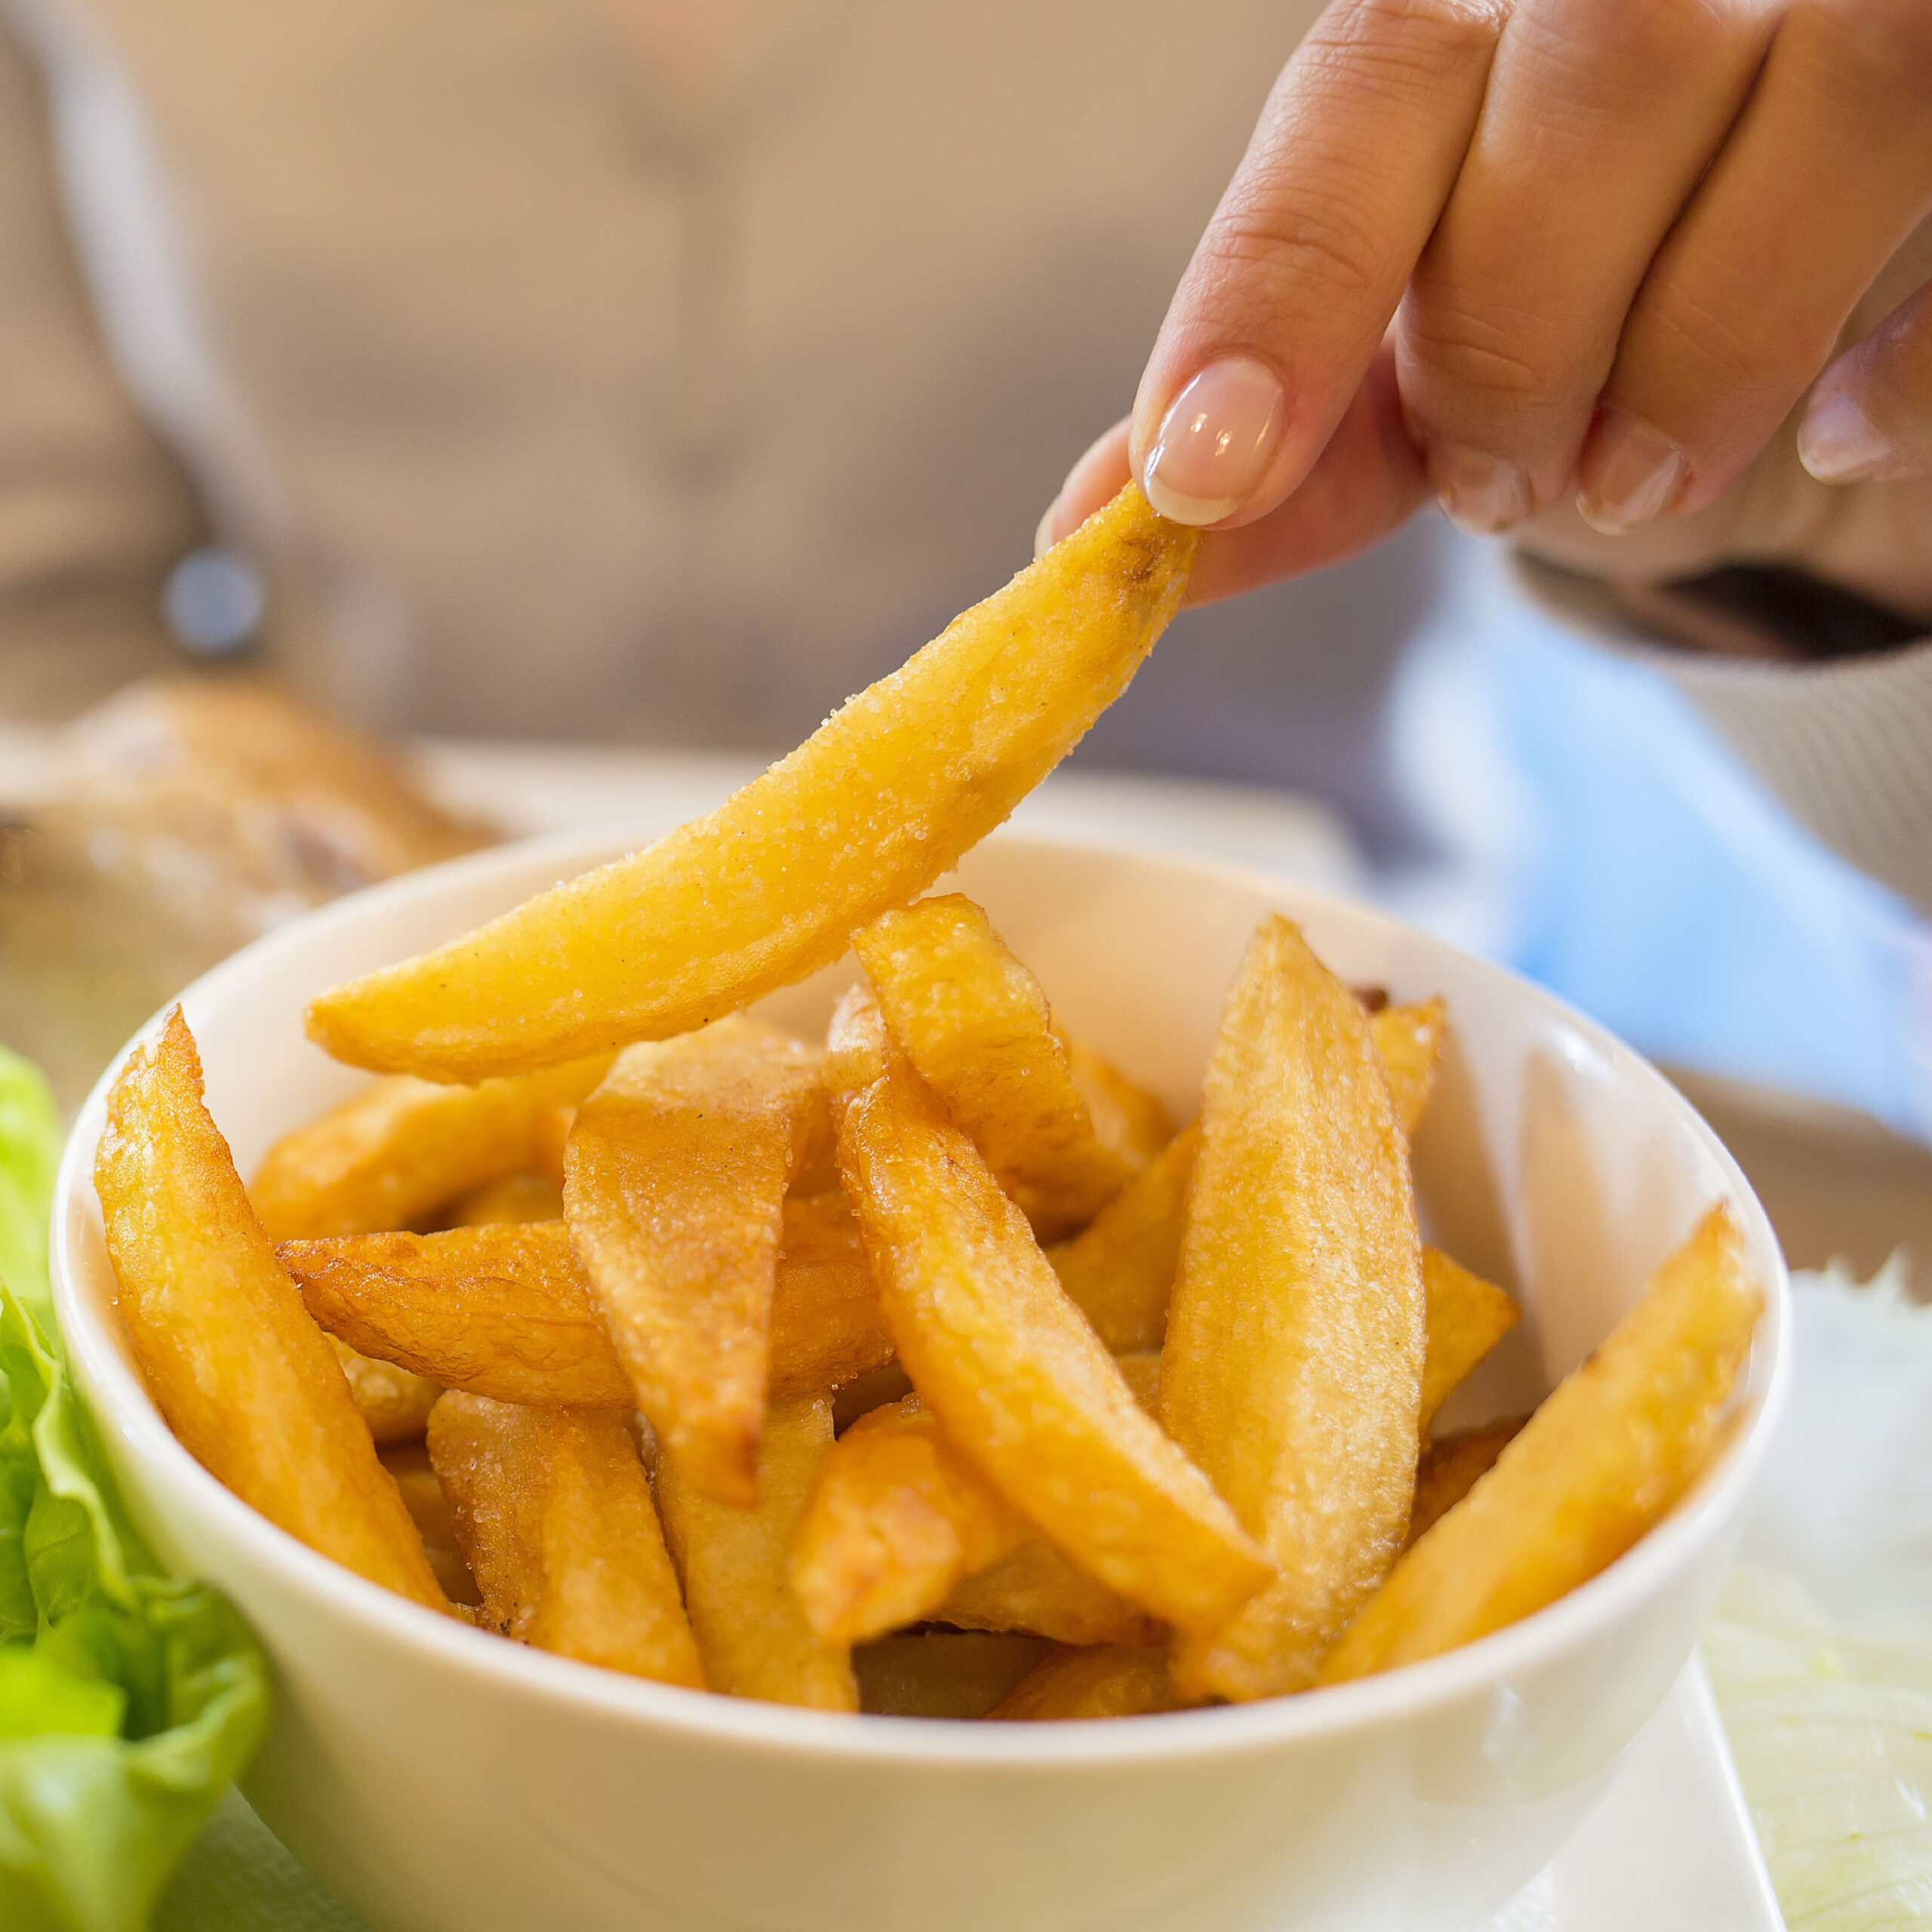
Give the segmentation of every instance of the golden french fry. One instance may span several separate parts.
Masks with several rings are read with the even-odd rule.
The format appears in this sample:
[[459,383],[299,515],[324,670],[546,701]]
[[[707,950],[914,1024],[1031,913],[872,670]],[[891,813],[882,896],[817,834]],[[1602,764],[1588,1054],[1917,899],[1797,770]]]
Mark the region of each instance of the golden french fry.
[[1061,1647],[1047,1654],[987,1715],[993,1721],[1030,1721],[1106,1718],[1155,1713],[1183,1707],[1172,1686],[1165,1650],[1159,1647],[1107,1645],[1087,1648]]
[[1219,1621],[1268,1580],[1271,1567],[1201,1472],[1137,1404],[1118,1366],[1065,1294],[1017,1207],[1002,1194],[978,1152],[910,1069],[894,1066],[848,1106],[841,1136],[840,1160],[872,1279],[903,1364],[956,1447],[1001,1496],[1074,1561],[1150,1614],[1183,1626]]
[[855,1650],[852,1660],[863,1711],[877,1715],[968,1720],[984,1717],[1049,1650],[1048,1640],[1020,1633],[930,1630],[887,1637]]
[[426,1426],[429,1414],[442,1392],[440,1384],[391,1362],[361,1355],[337,1337],[329,1337],[347,1382],[354,1404],[379,1448],[420,1439]]
[[765,1410],[770,1324],[786,1190],[806,1152],[823,1094],[818,1051],[736,1018],[678,1038],[628,1048],[578,1112],[566,1151],[565,1204],[572,1244],[591,1281],[614,1345],[661,1444],[675,1451],[686,1478],[716,1500],[749,1508],[755,1500],[758,1435]]
[[557,1103],[580,1099],[598,1084],[609,1062],[601,1058],[544,1070],[523,1078],[488,1081],[476,1087],[449,1086],[403,1076],[374,1081],[354,1097],[277,1140],[262,1160],[250,1187],[250,1197],[266,1229],[275,1241],[368,1232],[405,1227],[477,1186],[539,1164],[544,1120],[553,1115]]
[[1118,1353],[1159,1347],[1164,1334],[1186,1220],[1186,1195],[1199,1139],[1198,1127],[1189,1125],[1104,1207],[1080,1234],[1046,1251],[1063,1286],[1109,1348]]
[[686,1604],[710,1687],[730,1694],[835,1710],[857,1710],[858,1699],[848,1646],[822,1639],[808,1626],[786,1582],[786,1560],[821,1460],[832,1442],[830,1398],[817,1395],[772,1404],[760,1438],[755,1508],[746,1509],[717,1502],[692,1480],[676,1450],[660,1441],[656,1493],[667,1537],[683,1580]]
[[285,1531],[372,1581],[438,1610],[447,1605],[394,1480],[381,1466],[331,1345],[309,1318],[250,1204],[227,1146],[205,1109],[198,1052],[178,1006],[156,1040],[134,1051],[112,1089],[94,1171],[122,1318],[151,1392],[177,1437],[225,1485]]
[[454,1392],[437,1404],[427,1432],[429,1457],[451,1508],[456,1532],[478,1588],[485,1625],[539,1649],[657,1681],[702,1688],[703,1676],[642,1463],[623,1418],[611,1411],[527,1408]]
[[1415,1476],[1425,1336],[1420,1255],[1404,1143],[1367,1021],[1355,997],[1315,956],[1295,925],[1274,915],[1259,925],[1230,991],[1208,1072],[1189,1218],[1163,1352],[1163,1418],[1278,1564],[1279,1579],[1217,1628],[1183,1633],[1173,1652],[1174,1681],[1183,1695],[1244,1700],[1295,1690],[1311,1681],[1324,1651],[1384,1574],[1400,1549]]
[[968,1629],[1032,1633],[1071,1644],[1130,1644],[1157,1642],[1164,1634],[1162,1625],[1124,1599],[1037,1535],[1031,1535],[1006,1555],[958,1583],[931,1613],[937,1622]]
[[398,1491],[422,1540],[430,1567],[451,1602],[475,1608],[482,1601],[458,1537],[454,1511],[430,1462],[426,1443],[418,1441],[381,1450],[380,1460],[396,1482]]
[[1156,516],[1131,484],[1106,508],[893,673],[849,702],[804,744],[719,808],[636,854],[549,891],[452,945],[325,994],[308,1011],[310,1035],[338,1058],[383,1070],[470,1081],[689,1030],[832,962],[857,927],[915,897],[1001,821],[1063,758],[1130,679],[1179,605],[1196,534]]
[[1060,1035],[1074,1086],[1088,1108],[1096,1137],[1137,1174],[1152,1162],[1172,1140],[1175,1132],[1172,1118],[1158,1098],[1139,1084],[1090,1048],[1062,1032]]
[[846,1103],[883,1074],[894,1048],[875,995],[869,983],[862,977],[846,989],[836,1004],[829,1025],[826,1045],[825,1079],[833,1114],[841,1121]]
[[1464,1268],[1433,1246],[1422,1250],[1422,1275],[1425,1297],[1425,1355],[1420,1400],[1420,1426],[1425,1431],[1440,1406],[1520,1318],[1521,1309],[1506,1291]]
[[1331,1651],[1320,1673],[1324,1682],[1340,1681],[1437,1654],[1521,1619],[1595,1576],[1630,1546],[1671,1507],[1703,1466],[1719,1431],[1721,1414],[1747,1352],[1764,1298],[1746,1269],[1741,1235],[1721,1204],[1659,1268],[1640,1300],[1599,1348],[1546,1399],[1484,1476],[1405,1554]]
[[1523,1426],[1527,1417],[1515,1417],[1485,1424],[1433,1439],[1425,1444],[1418,1466],[1416,1493],[1411,1507],[1405,1547],[1412,1546],[1492,1467],[1503,1450]]
[[[534,1406],[633,1407],[632,1386],[608,1338],[589,1282],[577,1262],[561,1221],[531,1224],[491,1224],[423,1235],[401,1232],[283,1244],[278,1251],[314,1318],[333,1337],[445,1386]],[[772,1398],[838,1387],[888,1364],[893,1346],[860,1256],[851,1210],[841,1195],[786,1201],[771,1318],[769,1389]]]
[[1134,1164],[1100,1140],[1038,983],[1000,940],[980,907],[960,894],[935,897],[885,915],[853,935],[852,947],[869,977],[891,1035],[1044,1239],[1083,1225],[1133,1177]]
[[1398,1118],[1405,1134],[1413,1136],[1421,1119],[1434,1085],[1447,1024],[1446,1002],[1438,995],[1423,1001],[1385,1005],[1370,1019],[1369,1030],[1383,1062]]
[[540,1223],[560,1219],[563,1213],[561,1185],[546,1174],[534,1171],[506,1175],[469,1192],[453,1204],[447,1218],[451,1226]]

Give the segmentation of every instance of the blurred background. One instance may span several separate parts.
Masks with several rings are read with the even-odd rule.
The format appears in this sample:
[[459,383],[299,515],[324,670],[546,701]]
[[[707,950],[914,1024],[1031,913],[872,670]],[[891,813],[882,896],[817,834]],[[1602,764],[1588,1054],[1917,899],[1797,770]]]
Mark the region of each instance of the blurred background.
[[[0,1037],[44,1062],[69,1106],[146,1012],[233,944],[334,893],[499,836],[595,818],[674,819],[709,802],[1017,570],[1070,461],[1126,408],[1170,292],[1312,5],[1224,0],[1123,14],[1115,1],[742,0],[3,0],[0,31]],[[1653,663],[1549,612],[1496,545],[1459,537],[1431,512],[1371,555],[1289,586],[1184,617],[1029,814],[1035,822],[1208,850],[1363,894],[1549,984],[1671,1066],[1761,1182],[1796,1262],[1932,1254],[1932,936],[1924,907],[1859,872],[1789,817]]]

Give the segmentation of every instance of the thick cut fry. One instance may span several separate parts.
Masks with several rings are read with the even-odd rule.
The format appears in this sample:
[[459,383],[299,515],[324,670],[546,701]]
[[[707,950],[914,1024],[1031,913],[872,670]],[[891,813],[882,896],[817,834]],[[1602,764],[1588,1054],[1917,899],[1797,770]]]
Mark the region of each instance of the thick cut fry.
[[875,995],[869,983],[862,977],[846,989],[837,1001],[828,1028],[826,1046],[825,1078],[833,1115],[841,1122],[846,1104],[884,1073],[893,1048]]
[[274,1143],[262,1161],[250,1188],[251,1199],[272,1238],[284,1241],[405,1228],[484,1183],[539,1164],[547,1121],[554,1117],[556,1103],[578,1100],[596,1085],[609,1064],[607,1058],[549,1069],[527,1078],[460,1088],[401,1076],[380,1080]]
[[566,1151],[565,1202],[572,1244],[592,1283],[614,1345],[661,1444],[675,1452],[686,1478],[716,1500],[748,1508],[755,1500],[758,1435],[766,1403],[770,1324],[786,1192],[807,1151],[823,1094],[820,1053],[739,1018],[677,1039],[628,1048],[578,1112]]
[[1521,1309],[1504,1291],[1475,1275],[1432,1246],[1422,1250],[1422,1276],[1425,1294],[1425,1358],[1420,1400],[1420,1426],[1424,1431],[1439,1407],[1519,1319]]
[[1435,1439],[1426,1444],[1419,1463],[1416,1492],[1411,1508],[1406,1544],[1411,1546],[1493,1466],[1503,1450],[1521,1429],[1527,1418],[1517,1417],[1488,1423]]
[[614,1412],[520,1407],[458,1392],[441,1401],[431,1418],[427,1448],[481,1598],[481,1623],[531,1646],[640,1677],[698,1688],[704,1681],[645,1472],[625,1421]]
[[[632,1407],[635,1396],[604,1327],[592,1289],[560,1222],[457,1229],[426,1236],[402,1232],[284,1244],[278,1251],[313,1316],[331,1335],[443,1386],[528,1405]],[[842,1194],[786,1201],[771,1318],[769,1392],[772,1398],[838,1387],[888,1363],[893,1346],[857,1250],[856,1226]]]
[[1701,1469],[1718,1433],[1721,1414],[1748,1351],[1763,1297],[1746,1270],[1740,1234],[1721,1204],[1657,1271],[1641,1300],[1591,1356],[1548,1397],[1484,1477],[1404,1555],[1327,1657],[1321,1681],[1337,1682],[1438,1654],[1520,1620],[1597,1575],[1666,1513]]
[[381,1070],[472,1081],[689,1030],[832,962],[856,928],[914,898],[1001,822],[1066,755],[1129,680],[1179,605],[1196,534],[1156,516],[1131,484],[1111,503],[891,675],[853,699],[804,744],[718,809],[635,854],[543,894],[462,940],[324,995],[308,1011],[310,1035],[338,1058]]
[[1425,1338],[1421,1263],[1404,1144],[1365,1017],[1354,995],[1320,963],[1292,923],[1271,915],[1257,928],[1229,994],[1208,1072],[1189,1219],[1164,1350],[1161,1407],[1167,1423],[1278,1564],[1280,1579],[1217,1630],[1183,1635],[1173,1654],[1174,1683],[1183,1695],[1244,1700],[1293,1690],[1311,1681],[1324,1650],[1379,1582],[1401,1548],[1416,1469]]
[[438,1383],[387,1361],[361,1355],[338,1338],[330,1337],[357,1409],[378,1448],[407,1442],[421,1438],[430,1411],[443,1390]]
[[890,1636],[854,1651],[853,1661],[863,1711],[879,1715],[972,1721],[985,1716],[1050,1649],[1048,1640],[1023,1634],[931,1630]]
[[249,1203],[228,1148],[205,1106],[200,1057],[179,1007],[155,1040],[134,1051],[112,1088],[94,1171],[122,1318],[155,1403],[183,1445],[229,1488],[287,1532],[371,1580],[438,1610],[447,1605],[393,1478],[382,1468],[331,1343],[309,1317]]
[[1155,1632],[1145,1616],[1068,1561],[985,1484],[948,1441],[932,1413],[915,1395],[863,1416],[834,1445],[824,1460],[789,1560],[791,1585],[808,1620],[823,1637],[858,1643],[929,1618],[972,1629],[1029,1631],[1069,1642],[1150,1641]]
[[1092,1049],[1063,1033],[1060,1036],[1073,1083],[1088,1106],[1097,1137],[1137,1173],[1152,1161],[1172,1140],[1175,1132],[1172,1118],[1162,1103]]
[[1032,1721],[1105,1718],[1155,1713],[1183,1708],[1171,1681],[1166,1651],[1161,1647],[1108,1646],[1084,1649],[1062,1647],[1047,1654],[987,1715],[994,1721]]
[[1447,1004],[1438,995],[1423,1001],[1383,1006],[1371,1018],[1370,1032],[1383,1062],[1396,1114],[1404,1134],[1412,1137],[1420,1123],[1434,1085],[1447,1025]]
[[955,894],[934,897],[886,915],[853,935],[852,946],[872,986],[891,1035],[1044,1239],[1083,1225],[1132,1177],[1135,1164],[1100,1140],[1038,983],[994,931],[982,908]]
[[1198,1128],[1192,1125],[1172,1140],[1158,1156],[1108,1203],[1079,1235],[1048,1249],[1048,1256],[1068,1294],[1087,1316],[1107,1347],[1118,1353],[1159,1347],[1164,1336],[1186,1219],[1186,1195],[1198,1143]]
[[660,1443],[656,1490],[667,1537],[683,1580],[687,1605],[709,1685],[729,1694],[834,1710],[857,1710],[857,1692],[847,1645],[823,1640],[808,1626],[786,1582],[786,1559],[821,1461],[832,1441],[830,1398],[820,1395],[773,1404],[761,1433],[755,1508],[747,1510],[716,1502],[691,1481],[676,1452]]
[[421,1538],[430,1567],[451,1603],[478,1607],[482,1601],[458,1537],[454,1511],[430,1462],[426,1444],[420,1441],[383,1450],[380,1460],[394,1479]]
[[903,1365],[955,1447],[997,1492],[1077,1563],[1153,1616],[1184,1626],[1220,1621],[1269,1580],[1270,1567],[1206,1478],[1137,1404],[1118,1366],[1063,1292],[1017,1207],[1000,1191],[983,1159],[915,1074],[895,1066],[848,1107],[840,1139],[841,1163],[872,1276]]
[[471,1191],[454,1204],[447,1219],[451,1226],[539,1223],[561,1219],[563,1207],[561,1183],[545,1174],[534,1171],[507,1175]]

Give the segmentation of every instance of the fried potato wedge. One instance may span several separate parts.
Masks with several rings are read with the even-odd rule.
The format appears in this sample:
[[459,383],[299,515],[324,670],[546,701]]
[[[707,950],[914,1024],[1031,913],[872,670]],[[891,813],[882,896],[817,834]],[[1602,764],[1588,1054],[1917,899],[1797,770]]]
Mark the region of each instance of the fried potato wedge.
[[1004,1191],[1018,1203],[1041,1238],[1051,1238],[1084,1223],[1131,1178],[1136,1166],[1126,1153],[1102,1143],[1038,982],[1004,944],[980,907],[964,896],[949,894],[886,915],[853,935],[852,946],[871,983],[891,1035],[957,1124],[975,1143]]
[[1154,1160],[1104,1206],[1080,1235],[1047,1249],[1047,1255],[1068,1295],[1087,1317],[1109,1349],[1117,1353],[1158,1348],[1163,1339],[1186,1217],[1186,1197],[1199,1138],[1198,1128],[1192,1125],[1173,1138]]
[[564,1211],[561,1181],[542,1173],[533,1171],[509,1174],[476,1188],[454,1203],[446,1217],[451,1226],[540,1223],[561,1219]]
[[848,1102],[882,1075],[894,1050],[876,998],[870,984],[862,977],[846,989],[837,1002],[827,1029],[824,1077],[834,1118],[840,1122]]
[[1356,997],[1321,964],[1290,921],[1271,915],[1257,928],[1231,988],[1208,1070],[1187,1226],[1163,1352],[1163,1419],[1279,1565],[1279,1579],[1218,1628],[1183,1633],[1171,1665],[1182,1695],[1245,1700],[1297,1690],[1310,1682],[1327,1647],[1380,1581],[1401,1548],[1417,1466],[1425,1335],[1422,1268],[1406,1150],[1382,1066]]
[[683,1580],[686,1604],[710,1687],[734,1695],[833,1710],[857,1710],[859,1701],[848,1646],[819,1638],[807,1622],[786,1581],[786,1560],[820,1465],[832,1441],[830,1398],[817,1395],[773,1404],[761,1435],[755,1506],[749,1510],[717,1502],[691,1481],[677,1451],[660,1441],[657,1472],[657,1496],[667,1537]]
[[822,1636],[857,1644],[906,1625],[934,1619],[968,1629],[1032,1632],[1068,1642],[1152,1641],[1157,1631],[1144,1614],[1074,1565],[998,1497],[952,1448],[936,1418],[915,1395],[872,1411],[851,1426],[825,1457],[789,1559],[791,1586],[809,1622]]
[[643,1465],[624,1418],[612,1411],[526,1408],[455,1392],[438,1404],[428,1429],[428,1455],[452,1510],[455,1531],[479,1590],[483,1624],[533,1647],[655,1681],[702,1688],[703,1673]]
[[457,1534],[454,1513],[429,1460],[426,1443],[420,1441],[383,1449],[379,1460],[393,1478],[421,1538],[432,1570],[451,1602],[474,1608],[480,1606],[481,1598]]
[[[525,1404],[632,1407],[635,1399],[561,1221],[454,1229],[426,1236],[402,1232],[284,1244],[279,1253],[314,1318],[333,1335],[445,1386]],[[857,1249],[856,1224],[842,1194],[786,1201],[771,1315],[768,1392],[772,1398],[840,1387],[889,1363],[893,1346]]]
[[155,1040],[136,1049],[112,1088],[94,1172],[122,1318],[151,1392],[177,1438],[225,1485],[283,1530],[369,1580],[438,1610],[448,1607],[395,1481],[381,1466],[332,1346],[309,1316],[250,1204],[227,1146],[205,1108],[199,1054],[178,1006]]
[[1087,1045],[1061,1032],[1060,1036],[1073,1084],[1088,1107],[1097,1137],[1137,1173],[1147,1166],[1171,1143],[1176,1132],[1172,1118],[1161,1100]]
[[879,1715],[967,1720],[983,1718],[1051,1648],[1047,1639],[1020,1634],[928,1629],[889,1636],[854,1650],[853,1660],[863,1712]]
[[429,1414],[442,1391],[440,1384],[389,1361],[361,1355],[338,1338],[330,1337],[358,1411],[378,1448],[420,1440],[426,1427]]
[[1370,1032],[1383,1062],[1398,1118],[1405,1135],[1414,1136],[1432,1091],[1447,1029],[1447,1003],[1438,995],[1423,1001],[1385,1005],[1370,1020]]
[[1494,1422],[1435,1438],[1425,1444],[1419,1464],[1416,1491],[1412,1503],[1405,1547],[1414,1544],[1492,1467],[1505,1447],[1521,1429],[1527,1418],[1517,1417]]
[[1420,1426],[1424,1431],[1442,1404],[1520,1318],[1521,1308],[1505,1291],[1463,1267],[1439,1250],[1426,1244],[1422,1251],[1422,1275],[1425,1297],[1425,1355],[1420,1401]]
[[749,1508],[756,1500],[757,1440],[766,1404],[771,1318],[786,1191],[807,1152],[824,1102],[819,1051],[735,1017],[675,1039],[627,1048],[577,1113],[566,1149],[565,1196],[572,1246],[591,1281],[613,1343],[660,1443],[676,1452],[685,1478],[717,1500]]
[[1171,1684],[1166,1651],[1159,1647],[1107,1645],[1088,1648],[1059,1647],[1048,1654],[986,1715],[994,1721],[1037,1721],[1114,1718],[1149,1714],[1183,1708]]
[[322,995],[308,1010],[310,1036],[337,1058],[380,1070],[472,1081],[687,1032],[833,961],[855,928],[915,897],[1011,814],[1124,688],[1179,605],[1196,533],[1156,516],[1131,484],[1111,503],[892,674],[851,700],[804,743],[719,808],[638,853],[543,894],[464,939]]
[[580,1100],[602,1078],[609,1060],[601,1058],[546,1070],[525,1078],[491,1080],[475,1087],[451,1086],[403,1076],[381,1079],[278,1140],[264,1156],[250,1186],[250,1198],[272,1238],[280,1241],[405,1228],[476,1187],[539,1164],[558,1103]]
[[916,1074],[896,1065],[847,1107],[841,1134],[840,1161],[870,1272],[902,1363],[956,1448],[1000,1495],[1075,1562],[1154,1617],[1187,1626],[1219,1622],[1269,1580],[1271,1567],[1205,1477],[1139,1406],[1117,1364],[1062,1289],[1018,1208],[1001,1192],[984,1160]]
[[1438,1654],[1518,1620],[1598,1574],[1666,1513],[1703,1466],[1719,1433],[1721,1413],[1747,1354],[1764,1297],[1746,1268],[1741,1235],[1721,1204],[1659,1268],[1640,1300],[1601,1345],[1546,1398],[1488,1471],[1404,1556],[1331,1651],[1321,1670],[1321,1681],[1337,1682]]

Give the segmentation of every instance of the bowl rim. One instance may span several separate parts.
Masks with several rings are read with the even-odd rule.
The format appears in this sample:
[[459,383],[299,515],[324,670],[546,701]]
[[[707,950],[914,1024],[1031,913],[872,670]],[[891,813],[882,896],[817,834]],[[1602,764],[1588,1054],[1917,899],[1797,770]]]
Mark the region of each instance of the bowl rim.
[[1581,1649],[1681,1574],[1738,1518],[1782,1408],[1791,1374],[1789,1277],[1767,1216],[1734,1158],[1691,1104],[1644,1056],[1545,988],[1360,900],[1242,866],[1093,835],[995,832],[1000,845],[1103,854],[1220,881],[1293,907],[1295,917],[1333,917],[1422,942],[1505,983],[1514,994],[1574,1030],[1619,1072],[1660,1089],[1666,1106],[1724,1174],[1746,1233],[1776,1259],[1740,1389],[1748,1414],[1667,1517],[1595,1577],[1522,1620],[1448,1652],[1376,1675],[1291,1696],[1123,1719],[1001,1724],[804,1709],[657,1683],[518,1644],[400,1598],[307,1547],[231,1493],[180,1444],[79,1291],[75,1214],[99,1220],[91,1171],[109,1089],[129,1056],[176,1004],[218,1005],[323,935],[379,915],[392,904],[558,859],[583,871],[660,835],[629,820],[552,832],[459,857],[331,901],[249,943],[198,978],[146,1023],[115,1055],[74,1118],[57,1172],[49,1260],[57,1316],[94,1426],[153,1469],[169,1506],[195,1512],[238,1559],[266,1570],[275,1583],[425,1667],[452,1669],[503,1696],[541,1699],[589,1719],[819,1761],[870,1761],[1019,1771],[1075,1763],[1124,1768],[1206,1757],[1238,1758],[1428,1715]]

